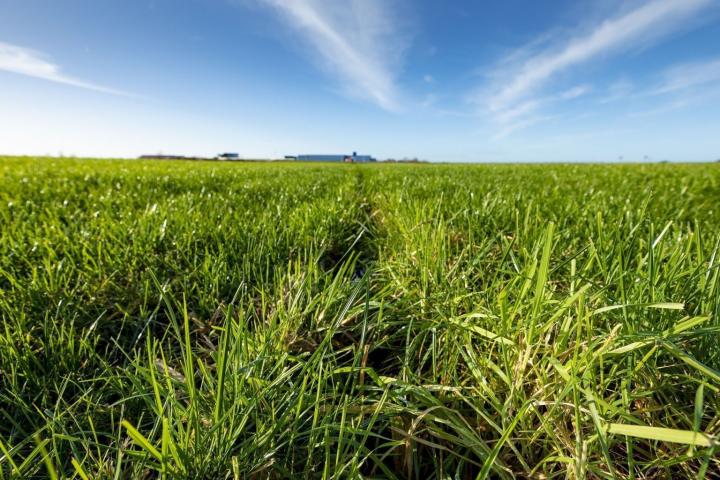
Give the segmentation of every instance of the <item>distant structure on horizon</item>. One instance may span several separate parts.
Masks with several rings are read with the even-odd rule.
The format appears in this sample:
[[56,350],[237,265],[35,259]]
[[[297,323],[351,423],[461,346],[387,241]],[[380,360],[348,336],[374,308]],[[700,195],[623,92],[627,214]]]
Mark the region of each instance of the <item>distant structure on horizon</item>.
[[[368,163],[378,161],[370,155],[358,155],[357,152],[353,152],[352,155],[342,154],[308,154],[298,155],[295,157],[297,161],[312,162],[334,162],[357,163]],[[291,156],[286,156],[287,159],[294,158]]]
[[241,156],[237,153],[221,153],[223,154],[218,154],[216,157],[217,160],[239,160]]
[[211,161],[215,160],[220,161],[240,161],[241,159],[239,153],[222,153],[212,157],[203,157],[179,155],[155,154],[146,154],[138,157],[139,159],[152,160],[186,160],[207,161]]
[[145,155],[141,155],[137,158],[147,160],[153,159],[151,160],[177,160],[196,159],[193,157],[188,157],[181,155],[177,155],[155,154],[147,154]]

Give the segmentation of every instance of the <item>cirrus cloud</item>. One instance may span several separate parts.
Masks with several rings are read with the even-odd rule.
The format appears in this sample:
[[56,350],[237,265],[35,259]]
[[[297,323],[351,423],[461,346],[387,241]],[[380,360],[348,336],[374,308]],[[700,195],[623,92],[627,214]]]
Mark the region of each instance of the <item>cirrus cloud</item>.
[[407,46],[407,39],[398,27],[397,1],[371,0],[257,0],[262,4],[270,7],[297,33],[310,45],[317,61],[323,69],[342,78],[344,90],[350,95],[368,100],[386,110],[395,111],[400,109],[400,93],[395,81]]
[[683,27],[683,21],[697,14],[705,8],[714,4],[714,0],[652,0],[635,9],[620,16],[605,20],[585,34],[571,39],[563,44],[531,56],[504,80],[503,85],[490,99],[490,109],[499,110],[533,92],[562,71],[589,61],[594,58],[601,55],[635,48],[646,37],[657,39]]
[[[644,0],[635,8],[598,21],[579,33],[559,37],[557,32],[543,35],[540,40],[515,50],[489,70],[487,84],[471,96],[470,101],[480,106],[493,122],[500,125],[504,136],[557,116],[551,114],[538,112],[539,107],[555,103],[573,100],[586,94],[590,89],[582,85],[561,93],[548,93],[547,85],[554,85],[552,80],[568,71],[574,70],[595,60],[634,51],[654,44],[674,33],[687,28],[704,12],[717,5],[716,0]],[[716,75],[716,65],[703,69],[697,68],[694,75],[696,81]],[[678,74],[675,82],[668,82],[668,88],[681,88],[685,78]]]
[[0,42],[0,70],[12,73],[41,79],[53,82],[109,94],[125,96],[135,96],[128,93],[81,80],[63,73],[58,65],[50,61],[45,54],[32,49],[11,44]]

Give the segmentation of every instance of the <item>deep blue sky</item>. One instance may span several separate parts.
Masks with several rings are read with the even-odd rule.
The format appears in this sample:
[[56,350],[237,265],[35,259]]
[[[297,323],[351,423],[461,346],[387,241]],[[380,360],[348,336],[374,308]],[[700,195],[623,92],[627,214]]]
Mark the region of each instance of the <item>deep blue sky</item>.
[[0,0],[0,153],[129,156],[157,152],[208,155],[234,150],[248,157],[278,157],[286,154],[362,152],[381,157],[415,157],[439,161],[634,161],[653,160],[696,161],[720,159],[720,0],[505,0],[501,1],[369,0]]

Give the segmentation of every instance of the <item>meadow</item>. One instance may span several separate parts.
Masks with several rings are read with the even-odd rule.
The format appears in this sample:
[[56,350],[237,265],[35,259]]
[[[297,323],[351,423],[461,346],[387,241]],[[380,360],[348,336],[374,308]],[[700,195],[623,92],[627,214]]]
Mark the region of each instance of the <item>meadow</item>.
[[45,159],[0,157],[0,478],[249,478],[548,479],[719,478],[720,470],[720,165],[373,165]]

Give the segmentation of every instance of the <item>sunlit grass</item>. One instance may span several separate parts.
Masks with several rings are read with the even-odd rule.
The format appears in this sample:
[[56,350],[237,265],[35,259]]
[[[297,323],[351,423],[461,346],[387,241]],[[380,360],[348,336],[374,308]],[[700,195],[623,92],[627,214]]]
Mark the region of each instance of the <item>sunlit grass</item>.
[[581,166],[493,166],[249,164],[27,159],[2,158],[0,170],[0,478],[290,478],[711,478],[719,470],[720,308],[720,167],[711,165]]

